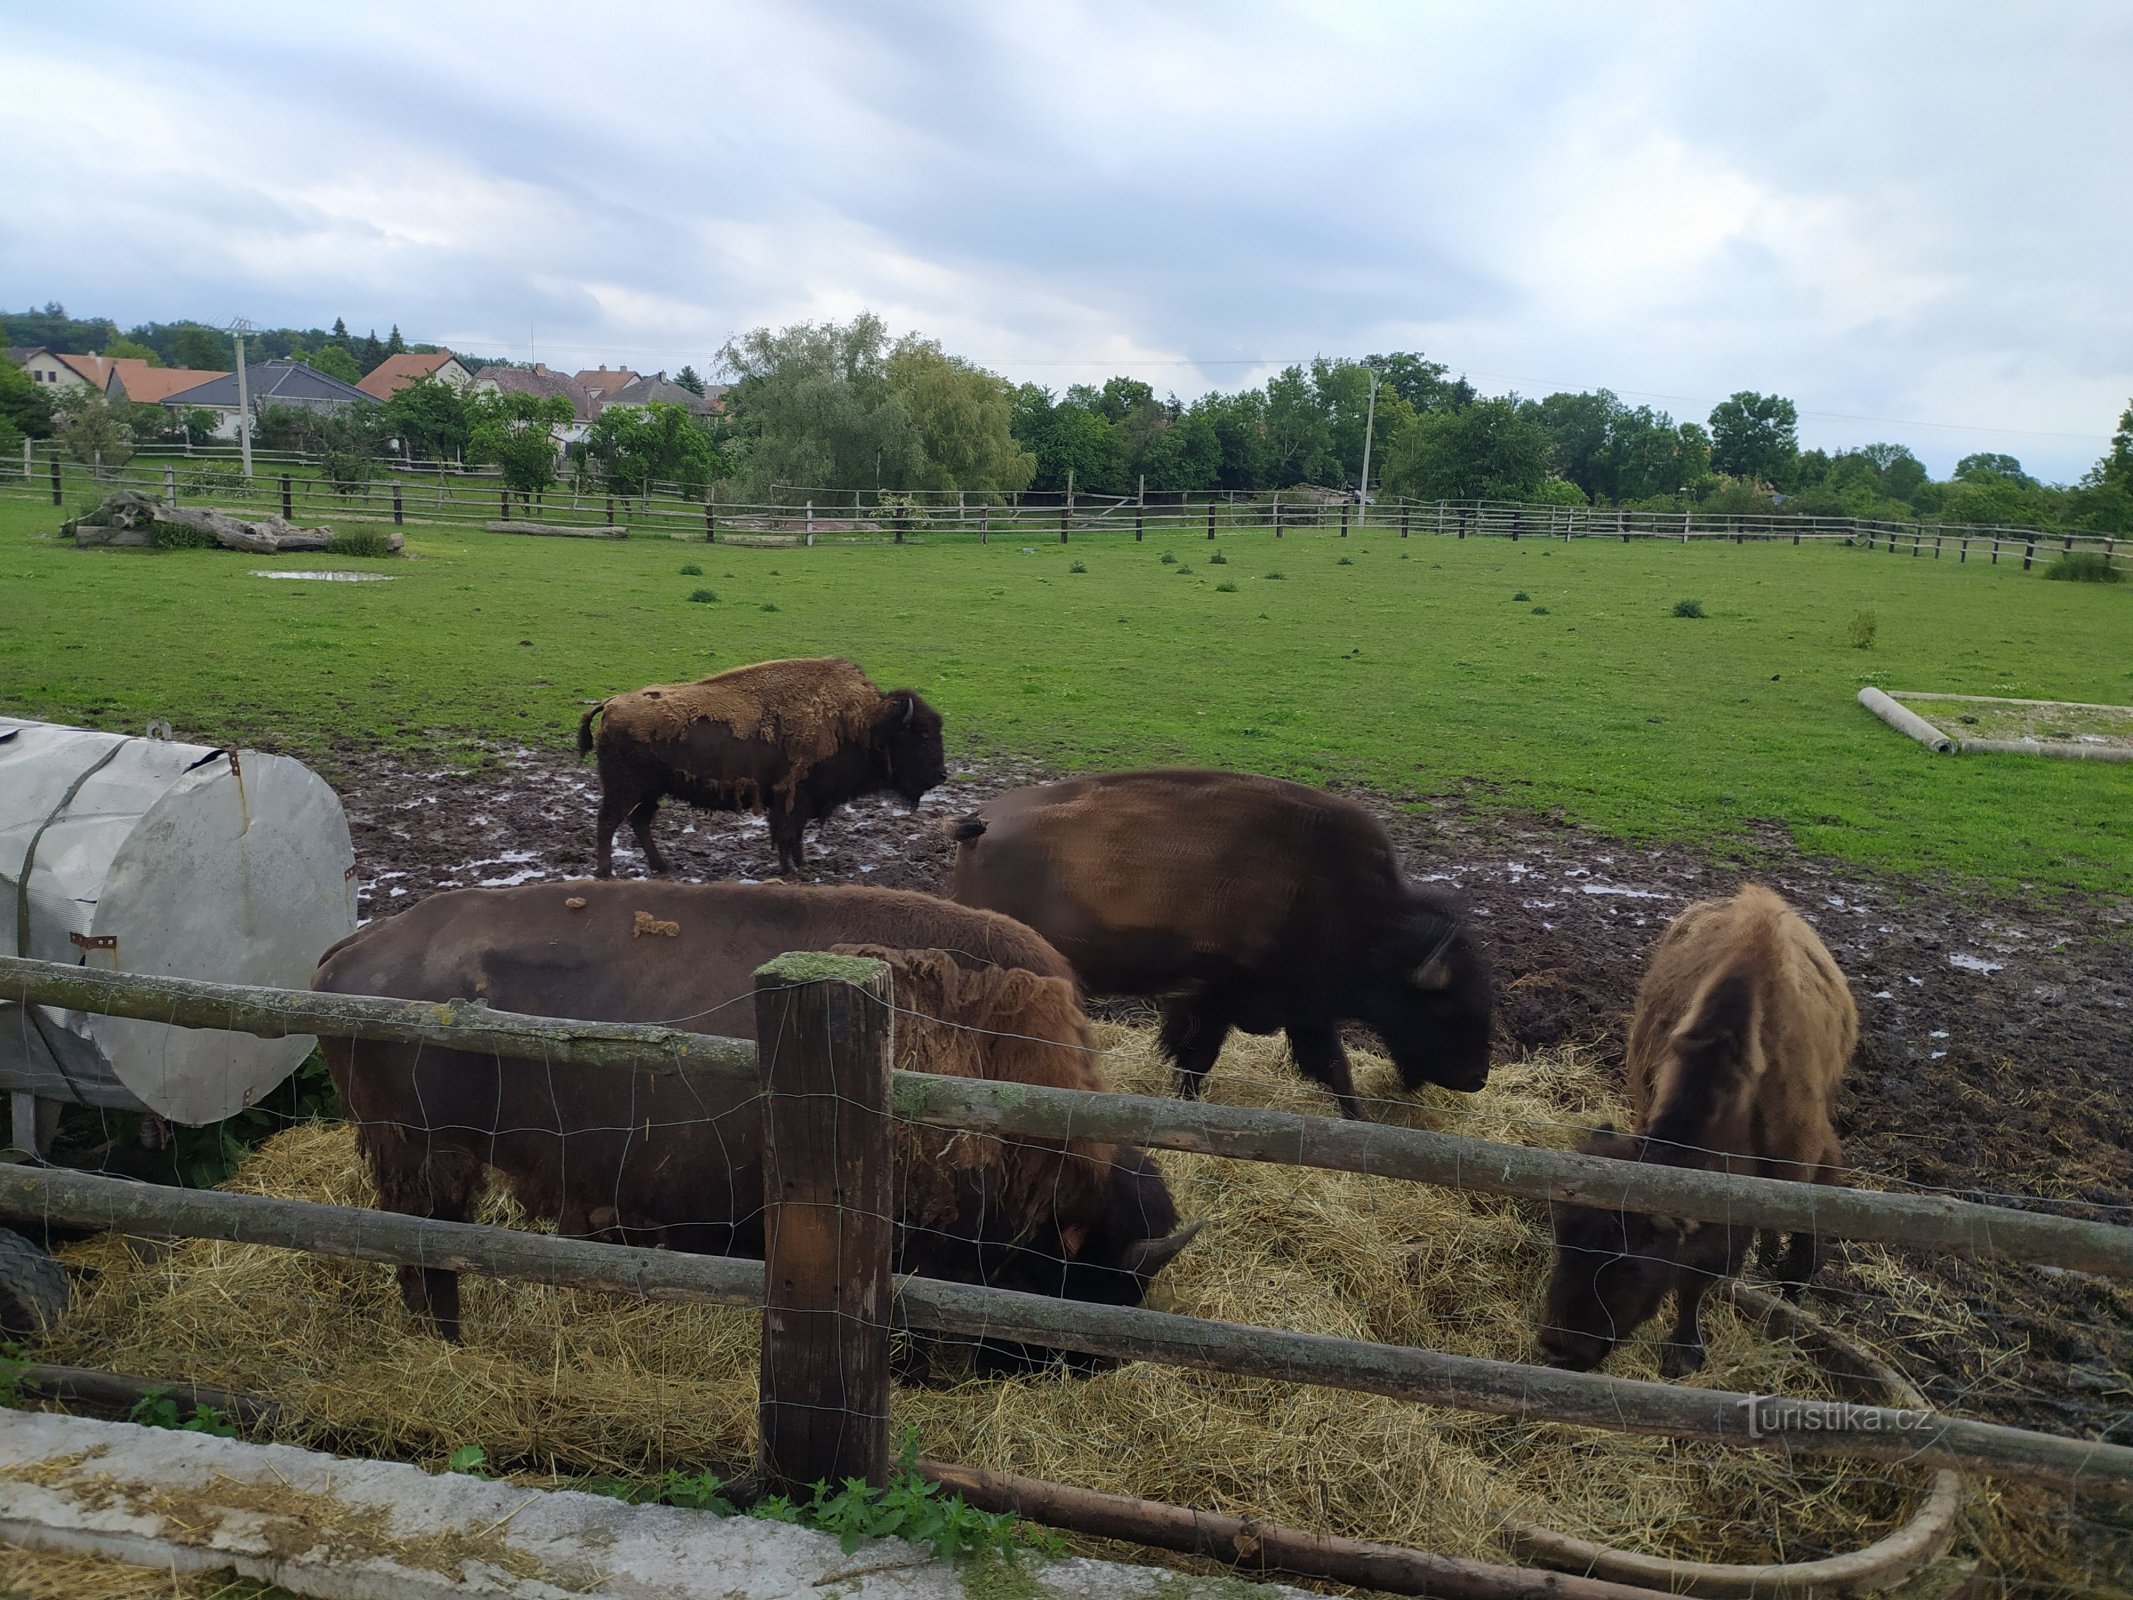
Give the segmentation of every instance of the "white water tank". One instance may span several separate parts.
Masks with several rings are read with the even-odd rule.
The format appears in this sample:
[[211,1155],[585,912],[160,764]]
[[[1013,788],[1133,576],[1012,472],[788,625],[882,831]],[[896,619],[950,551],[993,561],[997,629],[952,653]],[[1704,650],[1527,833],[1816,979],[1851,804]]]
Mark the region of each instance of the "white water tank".
[[[294,759],[0,718],[0,951],[123,971],[305,989],[321,952],[354,929],[357,886],[349,830],[339,798],[322,779]],[[249,1106],[293,1072],[315,1043],[310,1037],[266,1039],[0,1001],[0,1089],[51,1101],[149,1111],[185,1125],[218,1121]]]

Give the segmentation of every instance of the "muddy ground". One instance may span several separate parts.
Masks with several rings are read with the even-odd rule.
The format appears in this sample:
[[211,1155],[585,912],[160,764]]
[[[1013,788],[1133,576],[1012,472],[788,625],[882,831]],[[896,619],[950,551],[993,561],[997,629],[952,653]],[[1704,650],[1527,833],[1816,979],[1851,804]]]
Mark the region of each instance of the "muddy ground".
[[[1758,841],[1752,860],[1611,840],[1537,818],[1512,819],[1449,799],[1411,805],[1360,794],[1389,823],[1409,874],[1462,890],[1492,951],[1502,991],[1500,1052],[1578,1041],[1616,1058],[1642,962],[1668,921],[1690,899],[1730,892],[1750,877],[1775,885],[1815,924],[1852,981],[1864,1034],[1839,1116],[1849,1162],[1864,1180],[2133,1223],[2133,902],[1985,902],[1928,884],[1873,879],[1848,866],[1800,858],[1779,840]],[[1946,1283],[1960,1303],[1980,1309],[1990,1337],[1918,1321],[1875,1328],[1937,1404],[1990,1420],[2133,1442],[2133,1292],[2055,1270],[1916,1257],[1907,1264]],[[446,887],[521,883],[589,873],[595,779],[561,752],[507,748],[477,772],[448,771],[369,752],[331,770],[348,810],[364,885],[360,914],[376,918]],[[861,803],[810,833],[810,879],[940,890],[951,854],[936,825],[996,791],[1047,774],[999,762],[962,770],[915,811],[883,800]],[[776,867],[764,821],[668,807],[656,829],[677,874],[694,879],[771,877]],[[1876,1327],[1877,1297],[1841,1253],[1821,1280],[1826,1305],[1848,1322]],[[643,871],[626,829],[617,838],[617,874]]]

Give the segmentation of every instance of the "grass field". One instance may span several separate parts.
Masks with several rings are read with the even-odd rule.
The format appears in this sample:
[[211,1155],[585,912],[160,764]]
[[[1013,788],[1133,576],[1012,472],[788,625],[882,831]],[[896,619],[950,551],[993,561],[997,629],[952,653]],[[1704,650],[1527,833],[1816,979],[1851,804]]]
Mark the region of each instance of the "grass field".
[[[1774,825],[1806,851],[1899,872],[2115,893],[2133,879],[2133,770],[2009,757],[1937,757],[1876,723],[1853,699],[1861,685],[2115,703],[2133,700],[2133,589],[2043,582],[2037,572],[1828,546],[1506,541],[1326,534],[1091,539],[795,548],[528,538],[410,525],[408,561],[77,550],[52,542],[53,511],[10,496],[0,511],[0,711],[123,730],[165,717],[189,740],[255,742],[306,755],[364,743],[449,748],[498,739],[564,745],[586,699],[779,655],[848,653],[885,686],[916,685],[947,715],[951,754],[1028,756],[1062,768],[1197,762],[1550,813],[1612,833],[1752,851]],[[392,583],[268,582],[251,572],[350,566],[392,575]],[[1861,612],[1873,614],[1872,647],[1850,642]]]

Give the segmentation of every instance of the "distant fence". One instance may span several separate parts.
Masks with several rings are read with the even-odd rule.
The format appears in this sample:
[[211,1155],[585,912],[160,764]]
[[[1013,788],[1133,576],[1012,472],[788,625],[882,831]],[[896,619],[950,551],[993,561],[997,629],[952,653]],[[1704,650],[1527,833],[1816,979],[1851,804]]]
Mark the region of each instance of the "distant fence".
[[[785,957],[756,974],[757,1045],[663,1028],[528,1017],[468,1002],[412,1002],[197,982],[0,956],[0,998],[272,1037],[308,1034],[414,1042],[554,1064],[741,1078],[759,1086],[764,1132],[765,1264],[248,1195],[167,1189],[65,1171],[0,1166],[0,1216],[170,1238],[215,1239],[763,1310],[757,1475],[764,1488],[786,1492],[854,1476],[879,1485],[889,1471],[890,1334],[897,1327],[1024,1341],[1097,1355],[1300,1382],[1509,1417],[1710,1441],[1784,1456],[1833,1455],[2024,1480],[2133,1501],[2133,1448],[1954,1418],[1925,1408],[1759,1396],[1583,1373],[893,1275],[893,1121],[1037,1138],[1111,1140],[1689,1218],[1907,1244],[2133,1279],[2133,1228],[1932,1196],[1886,1194],[1627,1162],[1329,1118],[892,1071],[890,969],[881,962]],[[1272,1530],[1288,1537],[1283,1565],[1324,1577],[1484,1598],[1545,1592],[1581,1600],[1624,1600],[1621,1585]],[[1106,1531],[1154,1539],[1167,1507],[942,1466],[935,1471],[1068,1518],[1077,1506]],[[1935,1500],[1952,1519],[1952,1486]]]
[[775,501],[739,501],[719,482],[694,495],[665,482],[635,494],[611,494],[574,475],[533,494],[508,488],[495,470],[451,463],[376,461],[365,478],[323,477],[316,457],[255,451],[253,476],[244,479],[232,449],[220,447],[138,449],[124,465],[106,468],[69,461],[47,448],[0,462],[0,497],[38,500],[74,512],[101,494],[128,488],[171,503],[276,513],[295,521],[377,521],[615,537],[636,533],[684,539],[796,542],[1036,541],[1261,534],[1499,539],[1767,543],[1840,542],[1933,559],[2034,562],[2077,551],[2093,553],[2122,570],[2133,566],[2133,534],[1716,510],[1694,505],[1664,511],[1506,501],[1429,501],[1380,497],[1367,506],[1338,491],[1306,488],[1258,493],[1155,491],[1124,497],[1048,492],[986,497],[959,491],[780,490]]

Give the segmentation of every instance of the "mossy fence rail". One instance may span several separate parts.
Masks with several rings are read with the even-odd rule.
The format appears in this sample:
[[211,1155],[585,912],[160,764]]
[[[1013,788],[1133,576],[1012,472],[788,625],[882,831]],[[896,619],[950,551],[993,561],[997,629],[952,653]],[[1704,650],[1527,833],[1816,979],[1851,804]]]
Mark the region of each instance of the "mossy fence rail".
[[250,479],[224,458],[141,453],[118,467],[87,466],[53,453],[0,462],[0,495],[81,511],[99,495],[127,488],[163,501],[269,513],[297,522],[423,524],[525,534],[817,543],[965,539],[972,542],[1167,537],[1216,538],[1243,533],[1478,539],[1768,543],[1842,542],[1919,558],[2034,563],[2079,551],[2133,571],[2133,537],[2114,533],[1768,513],[1736,513],[1692,505],[1662,510],[1487,500],[1421,500],[1381,497],[1364,507],[1351,494],[1307,487],[1275,493],[1158,491],[1118,496],[1033,491],[997,498],[956,491],[782,489],[768,502],[739,501],[723,483],[692,490],[675,483],[649,483],[635,493],[617,494],[566,479],[538,492],[511,489],[493,469],[381,460],[361,479],[333,479],[317,459],[297,454],[257,461]]
[[[752,1079],[762,1093],[767,1261],[707,1257],[253,1195],[173,1189],[30,1165],[0,1166],[0,1218],[172,1238],[204,1238],[762,1310],[757,1482],[771,1490],[859,1476],[879,1485],[889,1471],[890,1337],[896,1328],[971,1335],[1385,1395],[1458,1410],[1708,1441],[1788,1457],[1825,1454],[2033,1481],[2122,1500],[2133,1499],[2133,1448],[1966,1420],[1927,1410],[1705,1390],[893,1275],[892,1121],[1047,1139],[1084,1138],[1361,1173],[1538,1200],[1570,1202],[1985,1256],[2133,1280],[2133,1228],[1932,1196],[1887,1194],[1628,1162],[1307,1115],[936,1076],[892,1068],[890,970],[879,962],[802,954],[770,963],[756,975],[757,1044],[670,1029],[511,1014],[471,1001],[407,1001],[228,985],[0,956],[0,1008],[35,1005],[273,1037],[310,1033],[425,1044],[544,1063]],[[1607,1582],[1268,1528],[1222,1546],[1225,1560],[1413,1592],[1485,1598],[1544,1593],[1589,1600],[1647,1592]],[[936,1477],[1070,1525],[1173,1545],[1228,1520],[934,1463]]]

